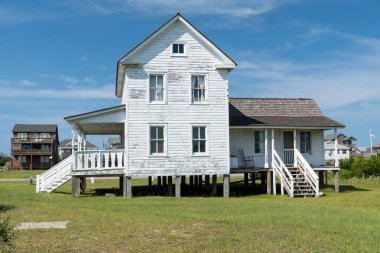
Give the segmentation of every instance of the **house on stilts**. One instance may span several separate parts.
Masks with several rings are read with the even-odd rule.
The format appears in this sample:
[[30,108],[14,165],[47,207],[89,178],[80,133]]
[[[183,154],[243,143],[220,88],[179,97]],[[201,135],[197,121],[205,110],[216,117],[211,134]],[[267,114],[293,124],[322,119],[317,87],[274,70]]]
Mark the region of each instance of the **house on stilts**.
[[[119,177],[122,196],[132,197],[132,178],[145,177],[152,183],[152,178],[157,179],[158,184],[175,185],[175,196],[181,196],[181,184],[193,184],[205,181],[215,195],[217,177],[223,177],[223,197],[229,197],[230,175],[234,173],[244,173],[246,185],[250,174],[260,176],[262,183],[267,185],[267,192],[276,194],[276,181],[280,183],[281,194],[286,194],[291,197],[304,196],[320,196],[320,183],[324,179],[323,172],[332,171],[335,175],[336,190],[339,191],[338,159],[333,167],[326,167],[324,157],[324,131],[343,128],[342,124],[327,117],[322,113],[315,101],[311,99],[239,98],[229,98],[228,94],[229,86],[228,75],[237,65],[230,57],[178,13],[126,54],[117,62],[115,95],[121,99],[121,105],[67,117],[64,119],[73,127],[72,144],[77,134],[78,149],[70,156],[37,178],[36,192],[50,192],[72,179],[73,196],[77,196],[85,189],[85,177]],[[122,149],[114,150],[86,150],[86,139],[87,135],[120,135]]]

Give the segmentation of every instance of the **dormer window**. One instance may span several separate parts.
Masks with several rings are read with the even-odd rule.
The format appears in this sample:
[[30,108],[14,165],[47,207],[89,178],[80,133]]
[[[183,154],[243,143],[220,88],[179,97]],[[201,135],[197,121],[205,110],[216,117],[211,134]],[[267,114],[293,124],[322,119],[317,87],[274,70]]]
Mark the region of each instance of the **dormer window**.
[[186,56],[186,45],[183,43],[173,43],[172,46],[172,55],[175,56]]

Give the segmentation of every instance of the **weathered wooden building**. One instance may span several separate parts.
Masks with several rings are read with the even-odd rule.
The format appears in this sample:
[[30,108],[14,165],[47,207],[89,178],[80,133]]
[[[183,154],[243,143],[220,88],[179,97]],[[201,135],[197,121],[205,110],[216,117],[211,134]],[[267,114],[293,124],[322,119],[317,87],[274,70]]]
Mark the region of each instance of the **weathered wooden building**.
[[[89,176],[120,176],[120,187],[124,196],[132,196],[131,179],[135,177],[148,177],[151,184],[152,178],[157,178],[159,184],[163,182],[171,186],[174,177],[176,197],[181,195],[181,185],[188,181],[195,183],[204,181],[215,189],[217,176],[222,176],[224,185],[223,196],[229,196],[229,184],[230,174],[235,172],[244,173],[247,179],[248,173],[259,173],[267,178],[268,192],[272,189],[272,182],[276,177],[280,179],[282,192],[286,191],[290,196],[303,195],[319,196],[319,178],[314,171],[324,169],[323,130],[343,127],[343,125],[324,116],[314,101],[310,99],[228,99],[228,75],[237,65],[231,58],[200,32],[181,15],[177,14],[121,58],[117,63],[115,95],[121,99],[122,105],[67,117],[66,121],[73,126],[73,136],[77,132],[79,143],[79,150],[37,180],[37,191],[50,191],[72,178],[74,196],[79,195],[80,181]],[[86,150],[86,135],[120,135],[123,149],[92,151]],[[53,179],[59,175],[60,180]],[[311,165],[319,166],[313,169]]]
[[58,129],[57,125],[35,124],[16,124],[12,130],[11,147],[11,169],[49,169],[58,163],[58,147],[59,143],[58,134]]

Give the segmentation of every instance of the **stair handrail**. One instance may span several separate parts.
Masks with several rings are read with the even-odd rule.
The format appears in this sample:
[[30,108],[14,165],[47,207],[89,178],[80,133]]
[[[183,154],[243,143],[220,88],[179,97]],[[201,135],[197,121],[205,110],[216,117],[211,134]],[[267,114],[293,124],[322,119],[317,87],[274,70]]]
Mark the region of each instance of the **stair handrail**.
[[284,163],[276,151],[276,150],[273,149],[274,158],[272,162],[272,167],[274,171],[273,173],[277,173],[280,177],[282,184],[290,197],[294,197],[294,184],[295,180],[293,176],[285,165]]
[[74,155],[70,155],[70,156],[60,162],[42,174],[37,176],[36,191],[37,192],[38,192],[46,190],[47,185],[48,186],[58,178],[59,178],[71,171],[71,166],[67,166],[71,164]]
[[295,152],[297,168],[301,171],[304,176],[306,180],[313,189],[315,192],[315,196],[318,197],[320,193],[319,192],[319,177],[311,167],[310,165],[299,151],[299,150],[295,148]]

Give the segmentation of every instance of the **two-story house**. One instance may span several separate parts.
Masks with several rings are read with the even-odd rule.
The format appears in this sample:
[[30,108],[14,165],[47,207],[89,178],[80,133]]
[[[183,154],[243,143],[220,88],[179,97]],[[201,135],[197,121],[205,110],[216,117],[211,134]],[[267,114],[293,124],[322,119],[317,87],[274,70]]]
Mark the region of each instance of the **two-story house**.
[[[246,175],[257,172],[266,177],[268,192],[272,189],[276,193],[276,177],[281,180],[281,191],[295,197],[297,193],[296,175],[290,170],[303,175],[302,181],[309,185],[307,192],[319,197],[318,177],[311,165],[315,167],[324,165],[323,138],[323,130],[345,127],[343,125],[324,116],[313,99],[229,99],[228,94],[229,87],[228,75],[237,65],[230,57],[178,13],[122,57],[117,63],[115,95],[121,100],[122,105],[67,117],[64,119],[71,125],[78,136],[79,148],[73,155],[45,175],[41,175],[38,180],[37,191],[51,191],[72,177],[73,195],[77,196],[80,191],[80,181],[89,176],[120,176],[120,187],[124,196],[132,196],[131,179],[135,177],[147,177],[150,185],[153,178],[157,178],[158,185],[169,185],[170,189],[175,178],[175,196],[181,196],[181,184],[200,184],[204,181],[215,192],[218,175],[223,178],[223,196],[229,196],[229,173],[240,172]],[[87,150],[85,145],[86,135],[120,135],[122,149],[114,150],[103,150],[95,152]],[[54,172],[62,175],[60,181],[48,180]],[[247,160],[251,156],[255,157],[249,164]]]
[[58,134],[58,129],[57,125],[26,124],[16,124],[12,130],[11,147],[11,155],[12,159],[11,164],[11,169],[48,169],[54,166],[58,161],[58,147],[59,143]]

